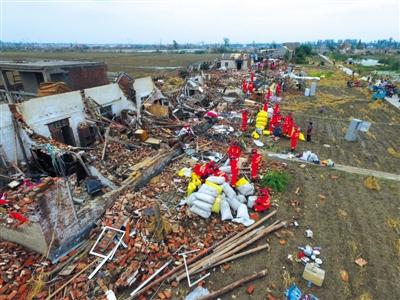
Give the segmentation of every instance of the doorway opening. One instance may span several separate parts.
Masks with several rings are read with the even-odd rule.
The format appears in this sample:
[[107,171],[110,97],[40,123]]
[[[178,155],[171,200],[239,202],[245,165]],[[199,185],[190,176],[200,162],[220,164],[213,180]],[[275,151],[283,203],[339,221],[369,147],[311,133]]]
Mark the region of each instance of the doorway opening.
[[50,131],[52,139],[62,143],[74,146],[76,146],[75,140],[72,129],[69,124],[69,121],[67,117],[66,119],[64,119],[47,124],[48,127]]

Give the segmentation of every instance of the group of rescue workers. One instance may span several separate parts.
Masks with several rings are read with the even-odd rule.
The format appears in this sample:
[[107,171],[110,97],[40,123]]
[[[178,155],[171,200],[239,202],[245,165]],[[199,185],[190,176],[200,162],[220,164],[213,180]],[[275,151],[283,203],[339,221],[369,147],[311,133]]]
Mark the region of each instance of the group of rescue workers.
[[[281,96],[282,90],[282,86],[281,81],[278,81],[270,85],[265,94],[263,107],[257,115],[256,124],[256,130],[253,134],[252,137],[258,139],[260,135],[264,133],[276,137],[284,136],[290,138],[291,141],[290,146],[292,152],[296,151],[297,146],[297,142],[299,138],[303,139],[303,135],[301,134],[299,126],[296,125],[293,118],[292,113],[289,113],[285,116],[282,115],[280,111],[279,101],[276,101],[272,109],[272,115],[268,122],[269,114],[268,109],[271,104],[272,107],[272,97],[276,100]],[[251,71],[249,83],[245,78],[242,82],[242,91],[247,95],[252,95],[255,89],[254,78],[254,73]],[[247,131],[248,115],[248,111],[244,110],[242,112],[242,124],[241,129],[243,132]],[[313,128],[312,122],[310,122],[307,129],[307,141],[310,142]],[[268,129],[266,132],[265,130],[268,123]]]

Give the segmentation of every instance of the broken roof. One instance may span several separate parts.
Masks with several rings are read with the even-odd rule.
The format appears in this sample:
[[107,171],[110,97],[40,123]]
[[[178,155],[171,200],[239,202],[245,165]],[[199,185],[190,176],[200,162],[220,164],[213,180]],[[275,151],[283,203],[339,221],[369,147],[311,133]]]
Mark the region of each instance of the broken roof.
[[58,68],[78,67],[97,66],[101,66],[106,65],[102,62],[88,61],[76,61],[72,60],[68,61],[66,60],[52,60],[42,59],[38,60],[24,59],[19,60],[0,60],[0,69],[17,70],[40,70]]
[[147,77],[145,77],[136,79],[134,83],[133,82],[133,86],[138,96],[139,95],[141,97],[145,97],[149,95],[154,91],[155,87],[154,83],[151,77],[149,76]]

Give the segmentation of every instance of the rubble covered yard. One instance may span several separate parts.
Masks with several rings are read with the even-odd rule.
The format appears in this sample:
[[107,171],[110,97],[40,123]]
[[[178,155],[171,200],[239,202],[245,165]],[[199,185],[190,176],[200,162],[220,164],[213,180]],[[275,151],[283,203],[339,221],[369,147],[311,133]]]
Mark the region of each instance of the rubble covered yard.
[[[307,299],[400,299],[399,273],[400,257],[399,181],[400,147],[395,141],[400,124],[400,111],[385,101],[372,102],[369,87],[348,88],[345,83],[351,77],[333,65],[296,66],[274,56],[275,51],[269,51],[269,56],[242,54],[223,55],[218,63],[189,67],[186,76],[133,78],[121,72],[112,83],[68,89],[45,89],[48,94],[27,99],[17,98],[5,85],[5,97],[0,107],[5,119],[0,128],[2,140],[16,141],[0,148],[1,185],[0,214],[0,299],[285,299],[294,299],[299,291]],[[280,51],[291,54],[289,45]]]

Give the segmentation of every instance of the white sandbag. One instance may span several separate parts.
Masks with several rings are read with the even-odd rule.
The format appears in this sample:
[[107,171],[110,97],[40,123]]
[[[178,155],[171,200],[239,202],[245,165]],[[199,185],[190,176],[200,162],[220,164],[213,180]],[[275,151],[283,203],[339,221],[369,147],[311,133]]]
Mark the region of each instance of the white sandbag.
[[190,211],[204,218],[208,219],[211,215],[211,211],[206,211],[194,205],[191,208],[190,206]]
[[237,197],[231,198],[227,197],[226,199],[229,204],[231,209],[234,211],[236,211],[241,204],[237,199]]
[[218,194],[218,191],[214,188],[205,184],[204,184],[199,188],[198,192],[210,195],[214,197],[215,199]]
[[196,200],[194,201],[193,202],[193,206],[197,206],[197,207],[202,209],[206,211],[211,211],[212,206],[213,205],[206,202],[204,202],[200,200]]
[[257,200],[258,197],[256,196],[250,196],[247,198],[248,200],[247,204],[248,208],[253,208],[254,205],[256,200]]
[[222,186],[223,191],[227,197],[232,199],[237,197],[236,193],[232,187],[228,183],[224,183]]
[[220,171],[225,173],[227,174],[231,174],[231,167],[229,166],[221,166],[219,169]]
[[224,184],[225,182],[225,178],[223,177],[211,176],[207,178],[207,181],[220,185]]
[[237,210],[237,212],[236,219],[235,217],[232,221],[236,223],[240,223],[246,226],[247,227],[251,225],[255,222],[254,220],[250,219],[247,206],[244,204],[240,204],[240,205]]
[[195,194],[197,193],[193,193],[189,195],[186,199],[186,203],[190,206],[194,203],[192,202],[196,200],[196,196]]
[[241,194],[245,196],[249,196],[253,195],[255,191],[254,186],[254,185],[249,183],[247,184],[246,184],[236,188],[239,192]]
[[233,219],[233,218],[229,204],[226,200],[222,200],[220,204],[220,208],[221,218],[222,221],[226,220],[230,220]]
[[200,200],[207,203],[212,204],[214,203],[216,197],[215,197],[211,195],[199,192],[196,192],[191,195],[193,195],[195,199]]
[[246,203],[247,201],[246,197],[240,194],[237,196],[238,201],[242,203]]

